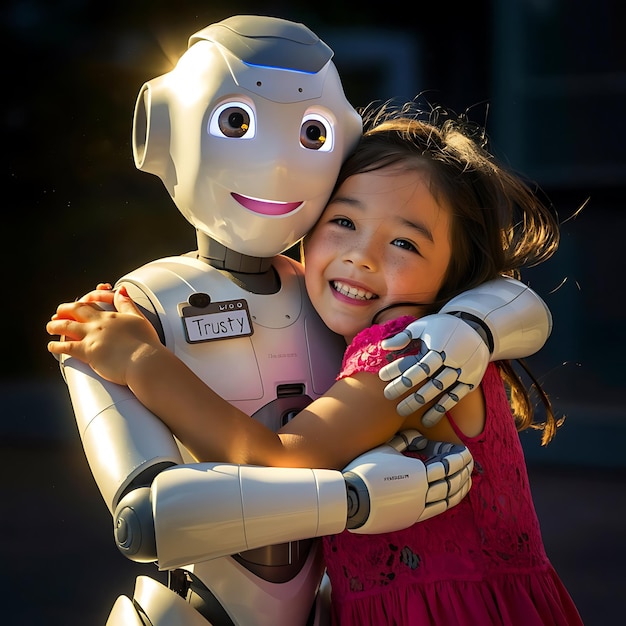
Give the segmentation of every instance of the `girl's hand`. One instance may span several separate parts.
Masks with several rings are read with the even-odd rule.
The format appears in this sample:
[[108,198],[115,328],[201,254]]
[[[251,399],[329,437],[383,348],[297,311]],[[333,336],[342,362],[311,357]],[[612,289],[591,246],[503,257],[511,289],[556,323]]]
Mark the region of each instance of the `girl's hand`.
[[99,283],[96,288],[96,289],[86,294],[79,299],[80,302],[95,302],[101,304],[105,310],[113,310],[113,306],[115,293],[110,283]]
[[[129,370],[143,358],[163,348],[155,330],[127,295],[124,287],[116,292],[101,290],[106,301],[116,308],[112,311],[105,311],[98,305],[99,299],[61,304],[46,326],[47,332],[51,335],[61,335],[59,340],[49,342],[48,349],[52,354],[72,356],[88,364],[98,374],[109,381],[123,385],[127,384]],[[96,294],[99,290],[86,295]]]

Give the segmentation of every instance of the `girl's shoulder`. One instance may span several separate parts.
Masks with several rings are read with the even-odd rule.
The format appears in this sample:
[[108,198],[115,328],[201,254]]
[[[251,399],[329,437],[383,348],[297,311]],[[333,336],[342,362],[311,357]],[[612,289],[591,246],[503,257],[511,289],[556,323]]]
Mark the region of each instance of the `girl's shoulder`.
[[[386,364],[398,356],[397,352],[384,350],[381,345],[383,340],[396,334],[406,328],[409,323],[413,322],[416,318],[412,316],[403,316],[378,324],[374,324],[366,328],[357,334],[345,351],[341,371],[338,378],[348,377],[356,373],[365,371],[376,373]],[[413,354],[419,352],[419,345],[414,350],[410,350],[402,354]],[[387,355],[391,355],[389,360]]]

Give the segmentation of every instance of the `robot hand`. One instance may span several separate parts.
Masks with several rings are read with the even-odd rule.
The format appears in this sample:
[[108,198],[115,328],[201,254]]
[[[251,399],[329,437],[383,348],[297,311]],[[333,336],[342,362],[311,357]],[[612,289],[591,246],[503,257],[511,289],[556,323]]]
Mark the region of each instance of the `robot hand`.
[[473,457],[466,446],[446,442],[430,441],[418,433],[408,447],[409,451],[419,451],[427,457],[425,464],[428,480],[427,503],[422,514],[418,517],[417,521],[422,521],[435,516],[457,505],[467,494],[471,486],[471,476],[474,465]]
[[432,426],[453,406],[481,381],[489,361],[524,358],[537,352],[546,342],[552,329],[552,317],[546,304],[533,290],[519,281],[509,277],[502,276],[462,293],[449,301],[437,314],[428,316],[411,324],[402,332],[384,341],[383,348],[391,350],[401,350],[415,340],[421,340],[419,356],[405,356],[381,369],[379,375],[382,380],[393,381],[385,388],[385,396],[390,399],[397,398],[412,387],[427,381],[420,389],[399,403],[397,412],[406,416],[436,397],[438,393],[445,392],[434,406],[422,417],[424,426]]
[[[374,534],[402,529],[440,514],[457,505],[469,491],[474,462],[471,454],[465,446],[427,440],[416,430],[407,430],[398,434],[389,443],[362,454],[342,471],[348,488],[348,531],[359,534]],[[401,455],[401,450],[420,451],[427,459],[423,462],[418,459]]]
[[[342,471],[249,466],[215,463],[200,463],[170,467],[157,475],[150,488],[138,489],[123,498],[115,514],[116,537],[120,550],[130,559],[141,562],[157,560],[161,569],[171,569],[269,545],[339,533],[346,528],[357,534],[379,533],[399,530],[444,512],[459,503],[470,489],[473,458],[465,446],[427,440],[413,429],[398,434],[389,442],[362,454]],[[420,452],[425,461],[401,454],[406,449]]]
[[412,323],[403,331],[383,342],[383,348],[389,350],[401,350],[412,346],[414,341],[421,341],[419,355],[405,356],[383,367],[378,374],[383,381],[392,381],[385,387],[385,396],[389,399],[397,398],[413,387],[425,381],[424,385],[398,404],[398,413],[405,416],[411,414],[443,392],[437,403],[422,416],[422,423],[427,427],[437,423],[443,415],[481,381],[490,359],[490,354],[487,345],[478,332],[460,318],[447,314],[434,314],[420,319]]

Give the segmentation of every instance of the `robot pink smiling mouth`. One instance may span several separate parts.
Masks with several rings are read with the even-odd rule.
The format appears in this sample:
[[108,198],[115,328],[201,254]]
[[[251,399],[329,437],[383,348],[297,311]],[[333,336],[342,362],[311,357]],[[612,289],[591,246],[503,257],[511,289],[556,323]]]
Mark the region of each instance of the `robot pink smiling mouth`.
[[275,202],[251,198],[232,192],[231,195],[237,202],[247,209],[255,213],[265,215],[285,215],[300,207],[304,203],[300,202]]

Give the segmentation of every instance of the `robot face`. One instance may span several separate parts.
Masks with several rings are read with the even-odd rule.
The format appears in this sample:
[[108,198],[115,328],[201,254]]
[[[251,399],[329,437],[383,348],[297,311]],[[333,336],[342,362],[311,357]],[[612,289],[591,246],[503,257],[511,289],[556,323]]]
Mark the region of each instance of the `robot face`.
[[[316,72],[250,64],[214,41],[201,40],[192,45],[172,72],[146,84],[140,94],[135,116],[134,141],[135,159],[139,168],[157,174],[163,181],[182,214],[198,229],[230,249],[249,256],[271,257],[297,242],[313,225],[321,213],[331,193],[341,164],[361,135],[361,120],[346,99],[336,70],[330,59]],[[140,141],[145,127],[145,141]]]

